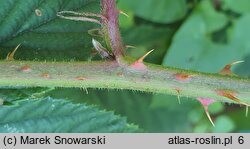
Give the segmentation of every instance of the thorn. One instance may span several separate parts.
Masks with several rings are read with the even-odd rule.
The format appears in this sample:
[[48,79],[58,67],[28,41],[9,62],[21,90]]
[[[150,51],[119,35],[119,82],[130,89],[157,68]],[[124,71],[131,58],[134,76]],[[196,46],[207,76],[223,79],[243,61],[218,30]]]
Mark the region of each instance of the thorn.
[[80,88],[81,91],[85,91],[86,93],[87,95],[88,93],[88,92],[87,88]]
[[19,69],[23,72],[31,72],[31,70],[30,66],[26,65],[20,68],[22,69]]
[[6,58],[6,60],[14,60],[14,57],[15,53],[20,46],[22,44],[19,44],[15,47],[16,48],[11,51],[13,52],[9,52]]
[[146,68],[146,66],[142,63],[137,61],[133,63],[129,66],[131,67],[138,70],[145,70]]
[[186,82],[190,81],[190,80],[192,76],[188,74],[177,73],[176,75],[175,73],[175,79],[179,81]]
[[137,48],[135,46],[127,45],[126,44],[125,48]]
[[131,67],[139,70],[143,70],[147,68],[146,67],[143,63],[143,60],[153,51],[155,50],[153,49],[148,52],[143,56],[136,61],[130,65]]
[[180,95],[177,95],[178,103],[181,104],[180,97]]
[[143,56],[136,61],[139,63],[143,63],[143,61],[150,53],[154,51],[154,49],[153,49],[148,52]]
[[121,72],[117,72],[117,76],[122,77],[125,75]]
[[51,78],[50,77],[49,73],[44,73],[40,75],[42,76],[40,77],[47,79]]
[[85,88],[86,94],[89,94],[88,90],[89,89]]
[[204,107],[205,112],[209,120],[213,126],[214,128],[215,126],[215,125],[211,118],[210,114],[209,113],[208,108],[206,108]]
[[93,45],[96,50],[97,52],[98,50],[98,52],[102,58],[104,58],[113,59],[113,55],[110,54],[107,49],[102,46],[101,43],[100,43],[93,38],[92,39],[92,43]]
[[217,95],[225,97],[234,101],[240,104],[247,105],[245,106],[250,106],[250,104],[246,103],[242,101],[236,97],[235,96],[236,93],[233,92],[228,90],[218,90],[216,91]]
[[213,122],[208,110],[208,106],[216,101],[212,100],[214,99],[204,98],[199,97],[199,98],[196,99],[202,104],[202,105],[207,116],[209,120],[213,126],[214,128],[215,126],[214,122]]
[[129,15],[124,12],[125,11],[119,10],[119,13],[129,18]]
[[246,117],[248,117],[248,110],[249,106],[246,106]]
[[85,80],[86,80],[86,78],[82,76],[78,76],[74,78],[77,80],[82,80],[80,81]]
[[180,91],[182,90],[178,88],[174,89],[177,91],[178,95],[177,94],[178,103],[181,104],[180,95]]
[[223,75],[237,75],[235,74],[231,71],[231,67],[236,64],[238,64],[243,62],[245,61],[237,61],[226,65],[219,73]]

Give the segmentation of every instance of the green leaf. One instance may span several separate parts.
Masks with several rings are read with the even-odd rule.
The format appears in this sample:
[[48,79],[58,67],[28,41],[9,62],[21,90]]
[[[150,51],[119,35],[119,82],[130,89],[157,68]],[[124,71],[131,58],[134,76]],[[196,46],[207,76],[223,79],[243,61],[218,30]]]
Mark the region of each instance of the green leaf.
[[236,125],[237,131],[240,132],[238,131],[245,132],[250,132],[249,122],[250,124],[249,110],[248,112],[248,116],[244,116],[246,115],[246,109],[241,107],[238,108],[236,108],[227,112],[228,116],[230,116],[230,117],[235,125]]
[[[209,0],[205,0],[200,2],[200,3],[194,11],[182,25],[179,30],[175,35],[171,46],[167,54],[164,59],[163,65],[173,66],[175,67],[194,70],[215,73],[219,72],[226,64],[240,60],[244,60],[247,62],[234,66],[234,72],[244,76],[248,74],[249,76],[249,64],[250,48],[248,40],[250,36],[249,30],[247,29],[250,24],[250,14],[245,14],[236,19],[232,20],[231,26],[228,19],[228,14],[220,12],[214,10],[210,1]],[[228,121],[228,128],[222,129],[224,126],[217,126],[221,129],[211,129],[211,126],[208,121],[201,106],[195,110],[197,114],[201,112],[203,119],[196,120],[196,126],[194,129],[195,132],[206,132],[210,131],[217,132],[229,132],[235,129],[235,124],[231,122],[229,117],[224,121]],[[216,124],[218,120],[218,125],[221,125],[222,117],[213,115],[219,112],[222,112],[223,106],[216,110],[212,105],[209,109]],[[236,116],[241,119],[245,119],[244,114]],[[220,42],[221,39],[224,42]],[[243,112],[244,108],[242,108]]]
[[53,90],[55,88],[47,88],[37,87],[35,88],[6,88],[0,89],[0,98],[4,100],[4,102],[10,102],[10,103],[18,100],[29,99],[33,99],[40,98],[44,97],[45,94]]
[[[213,32],[218,30],[225,26],[227,22],[226,16],[222,14],[215,11],[212,5],[209,0],[204,0],[198,5],[186,21],[182,25],[175,35],[169,50],[163,61],[163,65],[173,66],[175,67],[194,70],[205,71],[212,71],[216,69],[215,65],[209,66],[211,61],[218,50],[213,48],[218,44],[214,45],[210,37]],[[187,122],[193,124],[198,125],[192,131],[199,132],[205,132],[213,127],[209,122],[206,117],[200,103],[196,102],[190,102],[186,111],[186,117],[190,116]],[[175,106],[171,106],[171,101],[161,101],[162,106],[177,107]],[[182,104],[178,107],[181,112],[180,107],[185,107],[185,104]],[[203,117],[206,120],[200,123],[200,121]],[[219,48],[224,45],[218,45]]]
[[38,132],[78,132],[76,133],[85,132],[138,132],[139,130],[136,126],[127,124],[125,119],[115,115],[111,112],[101,111],[95,107],[82,104],[73,104],[67,101],[63,100],[57,100],[50,98],[43,98],[45,99],[33,100],[25,100],[18,102],[13,106],[1,106],[0,109],[0,132],[10,132],[14,133],[21,132],[33,132],[31,133]]
[[222,116],[224,115],[220,116],[216,119],[215,123],[216,127],[214,127],[212,131],[215,132],[223,133],[224,132],[230,132],[235,129],[235,125],[233,121],[230,117],[226,116]]
[[145,61],[148,62],[154,63],[161,64],[163,58],[165,53],[166,45],[169,45],[171,41],[171,36],[175,30],[169,27],[157,27],[150,25],[136,25],[138,26],[131,27],[127,29],[122,32],[124,39],[124,41],[126,44],[135,46],[137,48],[132,48],[125,50],[129,53],[128,54],[135,58],[139,58],[150,50],[155,48],[155,50],[150,56],[146,57]]
[[185,0],[158,0],[157,2],[154,0],[120,0],[120,3],[124,4],[122,5],[127,5],[135,14],[136,15],[143,18],[154,22],[161,23],[171,23],[181,19],[186,15],[187,9],[187,5]]
[[249,13],[250,11],[250,1],[248,0],[237,0],[239,1],[233,0],[223,0],[222,5],[223,3],[223,9],[227,10],[231,10],[237,13]]
[[[210,37],[211,31],[215,31],[213,28],[217,30],[221,28],[213,27],[217,23],[222,24],[221,21],[225,26],[226,22],[222,20],[216,18],[222,14],[214,13],[210,13],[210,11],[215,11],[212,6],[209,0],[205,0],[200,3],[188,19],[184,22],[179,30],[175,35],[171,46],[163,62],[164,65],[168,65],[181,68],[194,70],[205,71],[210,71],[215,69],[217,70],[223,67],[218,64],[209,66],[211,62],[214,63],[215,56],[220,52],[224,45],[220,45],[212,42]],[[211,21],[215,18],[216,21]],[[210,9],[204,9],[208,7]],[[209,14],[213,14],[210,17]]]
[[[164,100],[170,100],[176,102],[171,105],[177,104],[173,108],[165,107],[156,107],[152,106],[152,103],[156,98],[153,99],[153,95],[148,93],[135,92],[122,90],[124,91],[104,90],[100,90],[88,89],[88,93],[86,90],[74,89],[57,89],[50,93],[49,95],[55,98],[59,98],[63,97],[67,99],[72,102],[79,103],[85,103],[97,105],[102,109],[105,109],[113,111],[119,115],[127,117],[128,122],[138,125],[147,132],[191,132],[192,128],[192,124],[190,123],[186,114],[189,108],[189,101],[183,101],[183,105],[178,105],[177,99],[173,100],[167,98]],[[161,99],[161,96],[157,97]]]
[[[249,15],[245,15],[241,17],[233,23],[233,25],[226,29],[227,20],[226,15],[219,12],[215,12],[211,13],[211,11],[215,11],[212,6],[211,2],[207,0],[203,0],[198,7],[181,27],[180,29],[174,37],[174,39],[168,53],[165,57],[164,64],[176,67],[207,72],[218,72],[227,64],[236,61],[242,60],[250,53],[249,46],[249,42],[245,40],[249,39],[248,29],[247,29],[250,23],[250,19]],[[214,34],[218,39],[226,38],[226,42],[219,42],[213,38]],[[219,30],[224,32],[219,36],[217,35]]]
[[[0,56],[7,55],[8,52],[19,44],[21,45],[16,54],[16,59],[58,59],[62,60],[75,58],[80,59],[87,59],[90,55],[91,47],[91,37],[87,34],[88,30],[98,27],[97,25],[87,22],[78,22],[61,19],[56,16],[57,12],[67,10],[72,10],[80,12],[99,12],[100,7],[99,4],[99,0],[70,0],[72,1],[64,0],[30,0],[24,1],[12,0],[4,1],[1,1],[0,12],[0,29],[1,27],[0,36]],[[73,48],[75,52],[72,52]]]
[[205,0],[200,3],[200,4],[196,9],[196,10],[193,14],[193,16],[197,15],[198,16],[201,18],[203,24],[199,24],[196,26],[200,25],[200,30],[202,30],[206,32],[208,34],[218,30],[224,27],[226,24],[228,20],[226,15],[215,10],[213,5],[212,5],[211,1]]

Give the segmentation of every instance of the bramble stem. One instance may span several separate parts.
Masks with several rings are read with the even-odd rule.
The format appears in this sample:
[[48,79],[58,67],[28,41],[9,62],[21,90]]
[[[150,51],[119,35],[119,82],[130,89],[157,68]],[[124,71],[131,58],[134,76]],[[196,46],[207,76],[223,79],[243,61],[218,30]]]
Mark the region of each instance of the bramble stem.
[[[224,76],[217,74],[212,74],[196,72],[172,68],[149,64],[145,64],[148,69],[142,70],[138,70],[133,68],[128,65],[121,66],[115,61],[91,62],[42,62],[20,61],[0,61],[0,87],[69,87],[92,88],[121,89],[138,90],[148,92],[170,94],[197,98],[198,97],[211,98],[217,101],[229,102],[230,103],[235,103],[235,102],[225,97],[220,96],[216,94],[216,90],[220,89],[234,91],[239,99],[247,103],[250,103],[250,80],[236,77]],[[178,80],[175,76],[177,74],[186,74],[192,76],[187,82]],[[180,92],[177,92],[176,89],[180,89]]]
[[138,90],[148,92],[170,94],[180,96],[184,96],[196,98],[211,99],[218,101],[248,105],[249,107],[250,99],[250,80],[245,78],[241,78],[234,76],[225,76],[218,74],[213,74],[197,72],[173,68],[150,64],[146,64],[142,62],[144,56],[137,61],[133,60],[132,61],[124,55],[124,48],[119,31],[118,20],[118,16],[119,12],[116,7],[115,0],[101,0],[102,13],[101,18],[102,29],[108,49],[111,50],[115,57],[115,59],[111,61],[87,62],[42,62],[20,61],[0,61],[0,87],[69,87],[92,88],[121,89]]

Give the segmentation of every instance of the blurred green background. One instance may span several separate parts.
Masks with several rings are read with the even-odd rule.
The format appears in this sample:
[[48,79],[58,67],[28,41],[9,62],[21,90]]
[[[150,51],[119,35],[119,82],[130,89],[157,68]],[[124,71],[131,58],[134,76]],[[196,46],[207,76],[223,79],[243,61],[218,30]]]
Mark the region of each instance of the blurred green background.
[[[233,67],[233,71],[240,76],[246,77],[250,77],[250,32],[249,28],[250,24],[250,0],[195,0],[117,0],[119,9],[130,15],[129,17],[120,14],[120,27],[124,43],[128,45],[136,46],[136,48],[127,49],[127,54],[137,59],[151,49],[156,50],[144,61],[157,64],[205,72],[216,73],[227,64],[239,60],[244,60],[245,62]],[[66,89],[62,88],[48,89],[41,88],[27,89],[12,89],[6,88],[0,90],[0,98],[9,104],[15,100],[25,99],[31,97],[36,98],[48,96],[59,99],[65,99],[77,103],[87,103],[87,105],[96,105],[100,109],[104,109],[126,118],[128,123],[138,125],[144,132],[250,132],[250,118],[245,116],[245,107],[239,107],[241,106],[216,103],[210,106],[209,110],[216,126],[217,127],[213,127],[208,120],[200,103],[193,99],[189,99],[186,97],[181,97],[181,104],[179,104],[176,96],[164,95],[122,90],[76,89]],[[86,22],[79,22],[60,19],[55,15],[57,11],[66,10],[73,10],[79,12],[100,12],[99,0],[44,0],[29,0],[25,3],[15,0],[0,0],[0,56],[3,60],[8,52],[21,42],[21,46],[14,57],[19,60],[76,61],[84,61],[97,60],[100,58],[95,53],[91,44],[91,35],[87,34],[90,29],[98,28],[98,25]],[[42,16],[37,16],[34,12],[38,9],[42,12]]]

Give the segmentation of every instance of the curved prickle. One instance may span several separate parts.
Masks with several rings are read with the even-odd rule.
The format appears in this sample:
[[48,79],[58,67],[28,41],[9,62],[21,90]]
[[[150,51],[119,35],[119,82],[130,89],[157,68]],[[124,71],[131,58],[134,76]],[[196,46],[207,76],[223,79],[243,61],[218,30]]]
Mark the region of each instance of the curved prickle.
[[201,103],[208,118],[212,125],[215,127],[215,126],[214,122],[213,122],[208,110],[209,105],[213,104],[214,102],[215,104],[215,100],[209,98],[205,98],[199,97],[196,99]]
[[6,60],[14,60],[14,56],[17,50],[20,46],[22,44],[18,44],[11,52],[9,52],[6,58]]
[[225,75],[237,75],[233,73],[231,69],[232,66],[236,64],[238,64],[243,62],[245,61],[237,61],[226,65],[220,72],[220,74]]

